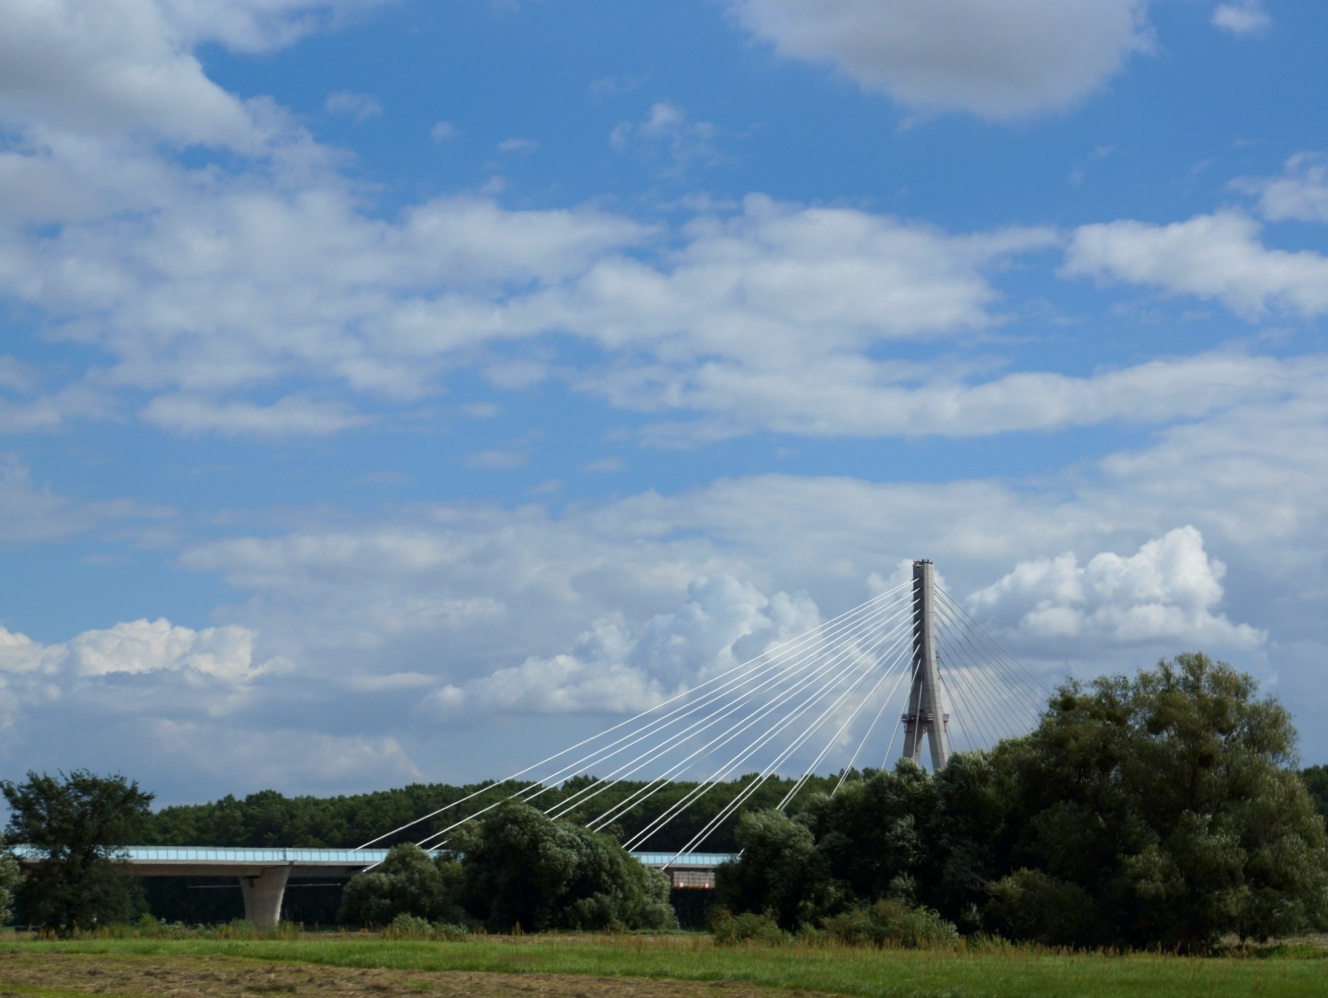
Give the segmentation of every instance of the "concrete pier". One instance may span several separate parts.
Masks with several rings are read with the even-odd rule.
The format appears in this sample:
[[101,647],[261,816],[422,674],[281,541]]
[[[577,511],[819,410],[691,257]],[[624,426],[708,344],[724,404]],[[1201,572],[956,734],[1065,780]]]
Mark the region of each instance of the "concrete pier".
[[239,878],[243,899],[246,920],[257,928],[264,929],[275,927],[279,923],[284,892],[292,867],[288,865],[268,867],[255,875],[243,875]]

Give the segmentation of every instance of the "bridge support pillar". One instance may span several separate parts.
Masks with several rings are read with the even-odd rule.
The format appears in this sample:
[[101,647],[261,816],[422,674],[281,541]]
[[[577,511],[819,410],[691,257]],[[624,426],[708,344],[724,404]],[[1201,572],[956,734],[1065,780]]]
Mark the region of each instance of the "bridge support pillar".
[[948,714],[944,713],[939,676],[936,662],[933,599],[933,564],[929,561],[915,561],[913,566],[914,610],[912,681],[910,691],[908,712],[902,716],[905,732],[903,756],[917,762],[921,760],[922,742],[925,734],[934,773],[939,772],[948,763]]
[[285,887],[289,877],[291,866],[285,865],[266,868],[258,875],[241,876],[239,879],[242,893],[246,919],[257,928],[266,929],[275,927],[279,922]]

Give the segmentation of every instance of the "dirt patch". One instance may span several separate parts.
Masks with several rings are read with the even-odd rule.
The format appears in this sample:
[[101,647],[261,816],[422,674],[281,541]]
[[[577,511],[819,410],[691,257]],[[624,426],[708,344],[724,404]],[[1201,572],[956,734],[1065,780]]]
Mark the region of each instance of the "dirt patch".
[[390,998],[400,996],[446,998],[508,996],[530,998],[605,998],[624,995],[633,998],[774,998],[791,992],[742,984],[530,973],[435,972],[348,968],[303,964],[268,964],[222,957],[108,958],[83,955],[0,953],[0,998],[23,995],[33,988],[48,988],[85,994],[150,998],[253,998],[294,995],[304,998]]

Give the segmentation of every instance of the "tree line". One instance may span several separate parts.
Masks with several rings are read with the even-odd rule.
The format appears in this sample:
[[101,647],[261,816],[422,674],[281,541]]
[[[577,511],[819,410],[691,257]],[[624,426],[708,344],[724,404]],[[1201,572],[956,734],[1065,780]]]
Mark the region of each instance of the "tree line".
[[1004,741],[992,751],[957,755],[934,777],[907,763],[845,786],[837,795],[814,794],[796,816],[769,810],[744,815],[736,831],[742,861],[719,870],[718,899],[736,912],[765,913],[787,931],[855,914],[869,924],[874,906],[888,900],[949,922],[959,929],[1055,945],[1203,949],[1227,934],[1258,940],[1323,927],[1328,919],[1328,848],[1321,809],[1326,778],[1322,766],[1301,775],[1290,769],[1295,738],[1288,712],[1271,698],[1258,699],[1254,680],[1200,654],[1186,654],[1137,674],[1064,685],[1051,699],[1038,727],[1028,736]]
[[[1227,932],[1252,939],[1321,926],[1328,915],[1328,850],[1322,816],[1328,809],[1328,766],[1292,770],[1295,734],[1288,713],[1271,698],[1259,698],[1253,679],[1196,653],[1126,676],[1060,687],[1033,732],[982,752],[960,754],[934,776],[905,761],[893,770],[817,778],[785,813],[774,808],[792,782],[770,779],[706,846],[742,857],[719,870],[717,899],[733,917],[763,920],[776,932],[826,929],[878,940],[904,924],[1059,944],[1201,948]],[[520,784],[416,785],[371,795],[287,798],[273,791],[151,812],[151,797],[130,781],[75,772],[63,782],[33,773],[26,784],[0,783],[11,810],[8,838],[49,850],[50,861],[18,884],[18,915],[26,921],[84,925],[144,908],[185,921],[216,922],[239,914],[239,889],[198,890],[198,882],[152,878],[137,890],[102,870],[71,892],[82,862],[113,858],[116,844],[344,847],[357,845],[475,792],[468,808],[500,803],[522,788]],[[345,890],[288,890],[287,916],[320,924],[381,924],[400,915],[505,928],[642,927],[665,925],[662,886],[619,848],[695,784],[672,784],[628,809],[600,836],[576,824],[639,791],[643,784],[620,784],[558,822],[516,801],[500,805],[449,843],[460,852],[434,857],[403,846],[375,871],[353,879]],[[676,850],[755,777],[718,786],[644,847]],[[596,782],[584,775],[540,795],[542,807],[568,800]],[[13,867],[0,859],[0,909],[6,908]],[[432,821],[387,839],[401,843],[437,829]],[[87,818],[119,802],[119,819]],[[98,834],[108,843],[100,852],[88,844]]]

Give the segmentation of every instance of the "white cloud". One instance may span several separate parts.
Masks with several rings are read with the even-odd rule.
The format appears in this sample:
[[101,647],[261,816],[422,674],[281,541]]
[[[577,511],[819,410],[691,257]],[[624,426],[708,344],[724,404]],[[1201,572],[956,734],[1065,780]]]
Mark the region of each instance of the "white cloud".
[[352,411],[345,404],[320,402],[291,395],[267,406],[241,401],[224,402],[200,396],[174,394],[159,396],[146,405],[141,415],[147,422],[188,435],[214,432],[226,436],[251,436],[269,438],[328,435],[367,424],[369,419]]
[[[327,182],[294,190],[217,189],[209,182],[152,215],[67,226],[58,237],[42,242],[0,244],[1,278],[11,293],[69,319],[64,334],[99,344],[120,358],[106,376],[111,384],[182,390],[191,395],[252,386],[291,374],[343,381],[356,390],[392,395],[418,395],[444,356],[506,332],[495,319],[490,294],[565,280],[616,246],[639,241],[647,230],[632,221],[591,209],[509,212],[490,201],[466,197],[437,200],[413,207],[395,225],[360,216],[347,193]],[[287,402],[286,412],[303,417],[310,407]],[[96,312],[96,324],[80,321]]]
[[1232,183],[1233,188],[1259,196],[1258,209],[1264,217],[1273,221],[1293,220],[1312,222],[1328,222],[1328,157],[1321,153],[1299,153],[1287,159],[1283,176],[1270,178],[1243,178]]
[[195,630],[170,624],[166,619],[138,620],[82,633],[65,642],[46,645],[0,626],[0,723],[6,741],[21,737],[42,711],[54,710],[74,716],[93,715],[78,728],[82,737],[72,740],[82,745],[90,729],[98,729],[126,717],[220,717],[234,713],[250,702],[256,680],[286,671],[292,664],[278,656],[259,662],[254,655],[255,634],[246,628],[232,625]]
[[858,358],[810,358],[801,366],[750,368],[713,361],[694,371],[619,369],[599,383],[586,379],[591,390],[603,392],[618,405],[652,411],[670,408],[711,414],[711,421],[661,423],[646,430],[646,440],[665,446],[680,446],[765,429],[806,436],[979,436],[1115,423],[1150,424],[1206,415],[1246,400],[1271,397],[1303,379],[1317,380],[1318,360],[1302,358],[1288,362],[1236,353],[1216,353],[1158,360],[1118,370],[1103,370],[1085,378],[1032,370],[974,382],[940,365],[919,365],[901,370],[887,363],[874,364]]
[[1118,72],[1130,55],[1149,48],[1143,0],[944,0],[917,3],[907,0],[732,0],[730,5],[743,27],[787,56],[832,64],[867,89],[886,92],[906,106],[924,110],[964,110],[995,119],[1016,118],[1064,108],[1093,91]]
[[13,673],[36,673],[70,680],[171,671],[189,671],[234,684],[247,683],[262,674],[285,669],[289,664],[279,658],[260,663],[254,662],[254,632],[234,625],[196,630],[170,624],[165,618],[154,621],[140,620],[117,624],[108,629],[83,632],[66,642],[44,646],[22,635],[0,628],[0,670]]
[[497,147],[499,152],[518,155],[528,155],[536,151],[540,145],[538,141],[525,138],[514,137],[500,141]]
[[[103,136],[143,128],[178,142],[214,144],[252,150],[262,132],[249,108],[207,78],[191,46],[209,38],[227,41],[237,37],[238,18],[200,16],[208,5],[181,2],[160,4],[149,0],[19,0],[7,7],[5,30],[0,36],[0,119],[21,128],[38,119],[45,125]],[[252,13],[266,5],[271,13],[263,19],[275,27],[285,16],[322,4],[290,3],[273,6],[247,2],[236,7]]]
[[724,671],[821,622],[817,608],[809,599],[780,593],[768,598],[748,583],[723,575],[693,580],[688,587],[688,602],[676,612],[655,614],[639,628],[628,625],[619,615],[601,621],[577,638],[573,652],[546,658],[532,655],[519,666],[500,669],[459,686],[450,683],[430,694],[420,705],[427,715],[446,716],[473,710],[530,713],[634,713],[646,710],[711,674]]
[[1135,221],[1121,221],[1083,226],[1074,231],[1062,271],[1069,276],[1088,276],[1103,281],[1120,281],[1157,286],[1168,292],[1214,299],[1242,315],[1254,318],[1273,308],[1314,316],[1328,311],[1328,258],[1310,251],[1292,252],[1268,248],[1261,242],[1259,224],[1244,214],[1228,210],[1162,226]]
[[998,582],[971,595],[966,602],[980,615],[993,620],[1003,633],[1018,635],[1030,640],[1068,647],[1104,642],[1125,645],[1171,641],[1179,648],[1237,649],[1248,650],[1266,642],[1267,634],[1245,624],[1234,624],[1216,610],[1223,597],[1222,579],[1227,567],[1205,553],[1202,533],[1188,525],[1144,543],[1134,555],[1124,557],[1111,552],[1098,553],[1082,567],[1073,553],[1021,563]]
[[1240,0],[1240,2],[1219,4],[1212,16],[1213,25],[1238,37],[1265,35],[1271,26],[1271,19],[1260,0]]
[[157,0],[163,15],[183,44],[192,46],[207,41],[216,41],[234,50],[253,53],[270,51],[288,46],[314,31],[333,29],[352,23],[362,14],[384,5],[391,0],[229,0],[225,3],[217,3],[212,0]]
[[[206,720],[181,720],[162,718],[150,721],[114,753],[126,759],[125,772],[162,774],[163,778],[179,782],[181,773],[189,773],[189,782],[167,784],[167,793],[158,803],[197,803],[202,797],[197,786],[204,781],[229,793],[272,788],[293,796],[318,791],[343,793],[350,789],[368,792],[438,777],[422,771],[399,740],[395,737],[329,733],[315,729],[263,726],[250,728]],[[163,755],[174,760],[169,770],[160,762]],[[148,777],[143,785],[157,787]]]
[[346,91],[338,91],[329,95],[325,102],[325,110],[333,114],[350,117],[358,124],[376,117],[381,117],[384,109],[380,100],[373,95]]
[[635,148],[650,155],[667,157],[670,172],[681,172],[693,163],[713,161],[717,155],[712,143],[718,130],[711,122],[691,122],[682,108],[667,102],[656,102],[641,122],[620,121],[610,133],[610,146],[619,151]]
[[441,143],[453,139],[458,138],[461,134],[459,130],[453,123],[445,121],[438,121],[430,130],[430,137],[436,143]]
[[80,503],[32,481],[30,470],[16,455],[0,452],[0,544],[20,544],[74,535],[108,524],[136,520],[157,520],[169,517],[171,511],[124,500],[117,500]]
[[[1049,677],[1127,671],[1194,646],[1229,658],[1289,695],[1322,697],[1309,648],[1317,640],[1323,591],[1319,540],[1328,530],[1321,483],[1328,478],[1328,370],[1318,357],[1299,381],[1295,362],[1253,373],[1254,381],[1275,371],[1269,392],[1239,396],[1228,409],[1160,432],[1137,447],[1057,474],[928,484],[772,475],[728,478],[669,496],[649,491],[619,499],[570,504],[557,514],[533,505],[511,509],[460,502],[393,509],[391,522],[367,518],[356,527],[313,512],[295,532],[221,540],[187,550],[184,567],[223,578],[240,596],[230,619],[263,635],[265,646],[297,663],[290,683],[304,695],[384,676],[381,691],[355,699],[356,730],[402,737],[415,758],[446,759],[449,772],[491,777],[498,762],[473,747],[472,717],[513,733],[501,763],[515,769],[578,739],[565,711],[629,709],[695,681],[704,669],[755,655],[778,630],[800,634],[821,607],[828,617],[862,601],[903,558],[932,557],[954,595],[996,588],[1000,599],[982,618],[1009,630],[1002,640],[1027,667]],[[780,593],[804,593],[783,617],[772,608]],[[729,587],[697,594],[693,583],[703,576]],[[272,690],[271,710],[289,710],[290,695]],[[431,686],[393,679],[401,673],[432,677]],[[548,712],[538,725],[518,719],[527,711]],[[1323,752],[1324,740],[1309,731],[1310,750]]]

